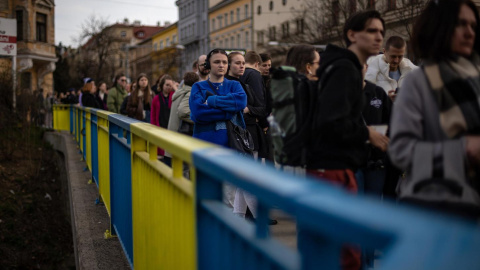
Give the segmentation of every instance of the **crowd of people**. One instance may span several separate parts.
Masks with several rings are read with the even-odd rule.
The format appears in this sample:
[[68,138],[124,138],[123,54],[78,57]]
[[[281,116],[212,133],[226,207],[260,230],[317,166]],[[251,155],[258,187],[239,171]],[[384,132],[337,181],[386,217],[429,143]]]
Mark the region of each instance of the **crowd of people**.
[[[423,64],[417,66],[404,57],[408,45],[400,36],[390,36],[384,43],[385,23],[379,12],[372,10],[359,12],[353,15],[344,23],[343,36],[346,48],[330,44],[320,54],[313,45],[296,45],[289,49],[284,65],[294,67],[300,82],[295,86],[312,88],[313,109],[309,111],[309,133],[304,143],[308,150],[304,166],[281,166],[283,170],[325,181],[354,193],[365,193],[380,200],[388,198],[477,222],[480,212],[480,73],[478,12],[472,0],[431,0],[414,25],[411,46],[415,59]],[[93,79],[87,79],[81,92],[76,96],[73,90],[60,98],[62,102],[107,110],[125,115],[154,125],[226,147],[231,147],[229,140],[229,124],[248,130],[253,142],[253,158],[259,162],[283,164],[274,158],[269,117],[279,104],[272,97],[272,60],[269,54],[252,51],[227,53],[221,49],[214,49],[207,54],[199,56],[191,72],[185,73],[181,82],[174,81],[167,73],[151,85],[145,73],[140,75],[127,91],[127,78],[122,74],[117,75],[110,91],[102,81],[97,88]],[[249,219],[256,219],[256,198],[243,190],[227,185],[224,189],[225,201],[236,215]],[[362,267],[360,250],[353,247],[345,247],[342,253],[342,269],[358,269]],[[170,166],[171,155],[158,148],[158,158]],[[363,258],[366,266],[373,264],[373,250],[367,250]],[[277,224],[277,220],[270,220],[271,225]]]

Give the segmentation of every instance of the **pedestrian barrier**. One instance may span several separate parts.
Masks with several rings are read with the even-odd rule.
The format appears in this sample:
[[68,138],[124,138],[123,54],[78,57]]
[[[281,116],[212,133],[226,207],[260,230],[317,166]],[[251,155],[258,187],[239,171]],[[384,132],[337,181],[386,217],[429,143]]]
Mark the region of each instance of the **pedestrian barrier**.
[[54,111],[53,115],[54,115],[53,121],[54,129],[57,130],[62,130],[66,131],[70,130],[71,132],[70,125],[71,121],[70,120],[70,114],[71,110],[70,109],[70,105],[63,105],[59,104],[52,107],[53,111]]
[[[111,219],[112,234],[117,235],[132,269],[339,269],[341,247],[346,244],[382,250],[384,254],[377,269],[480,269],[480,262],[477,258],[480,245],[480,231],[477,225],[386,202],[380,204],[377,200],[350,194],[340,189],[315,180],[296,177],[239,156],[229,150],[123,116],[103,111],[71,106],[70,118],[59,115],[57,119],[69,120],[76,123],[56,123],[57,131],[69,126],[90,166],[94,178]],[[258,214],[255,223],[251,224],[233,215],[222,201],[222,187],[223,183],[230,183],[258,197]],[[269,212],[274,206],[296,218],[298,237],[298,248],[293,251],[269,236]],[[167,166],[157,159],[157,146],[172,154],[172,167]],[[184,162],[190,167],[190,180],[184,177]],[[90,126],[89,132],[79,135],[85,126]],[[64,110],[54,110],[54,113],[65,114]]]

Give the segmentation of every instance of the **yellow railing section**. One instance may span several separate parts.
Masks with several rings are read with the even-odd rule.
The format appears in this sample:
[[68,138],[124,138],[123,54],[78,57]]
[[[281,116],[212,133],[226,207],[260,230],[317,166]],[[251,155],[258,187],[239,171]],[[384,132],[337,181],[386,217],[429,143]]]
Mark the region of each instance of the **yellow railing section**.
[[[173,132],[144,123],[130,125],[132,136],[132,212],[134,263],[135,269],[157,269],[160,265],[162,269],[196,269],[196,248],[195,215],[195,182],[183,177],[183,161],[192,164],[192,151],[199,149],[214,146],[207,143],[199,141],[192,142],[190,137]],[[175,153],[172,158],[172,168],[157,160],[157,145],[161,145],[165,150],[171,153]],[[194,179],[194,170],[191,166],[191,178]]]
[[86,152],[86,162],[89,170],[92,171],[92,159],[91,142],[92,137],[91,134],[91,114],[89,109],[87,107],[87,110],[85,112],[85,118],[86,124],[85,122],[86,142],[86,149],[88,149]]
[[58,104],[54,106],[53,107],[53,126],[55,130],[62,130],[69,131],[70,129],[70,105],[64,105]]
[[109,146],[109,128],[108,115],[112,114],[111,112],[103,111],[97,111],[97,115],[98,147],[98,169],[99,175],[98,179],[99,183],[99,192],[102,199],[109,215],[111,215],[110,198],[110,169]]

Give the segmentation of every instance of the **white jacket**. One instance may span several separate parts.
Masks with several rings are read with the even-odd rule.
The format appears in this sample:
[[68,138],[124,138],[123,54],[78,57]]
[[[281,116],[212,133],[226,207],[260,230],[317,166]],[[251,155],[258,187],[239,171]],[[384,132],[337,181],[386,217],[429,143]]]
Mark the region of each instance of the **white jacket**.
[[370,57],[367,61],[368,68],[365,75],[365,79],[381,87],[388,93],[389,90],[394,90],[398,87],[401,87],[403,80],[408,73],[413,70],[417,68],[409,59],[403,58],[399,66],[401,76],[397,84],[397,81],[389,77],[389,62],[387,64],[384,53],[379,55]]

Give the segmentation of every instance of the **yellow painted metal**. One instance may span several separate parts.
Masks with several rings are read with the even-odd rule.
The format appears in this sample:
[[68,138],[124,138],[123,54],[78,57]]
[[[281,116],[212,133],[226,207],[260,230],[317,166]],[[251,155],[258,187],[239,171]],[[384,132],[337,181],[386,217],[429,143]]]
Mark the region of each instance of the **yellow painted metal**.
[[85,122],[86,120],[85,126],[86,146],[85,145],[84,149],[86,152],[86,163],[91,173],[92,171],[92,151],[91,144],[92,146],[91,139],[91,113],[88,109],[85,112]]
[[62,130],[69,131],[70,129],[70,120],[71,122],[70,115],[70,105],[60,104],[56,104],[52,106],[53,112],[53,126],[55,130]]
[[[137,123],[130,126],[132,137],[132,205],[133,242],[134,264],[135,269],[182,269],[189,270],[196,269],[197,265],[195,219],[195,182],[184,178],[182,174],[183,168],[183,161],[192,164],[192,152],[199,149],[217,146],[199,140],[144,123]],[[173,169],[156,159],[157,145],[173,154]]]
[[111,215],[110,192],[110,171],[109,140],[109,128],[108,115],[113,114],[106,111],[97,111],[96,114],[97,114],[98,138],[98,159],[99,181],[99,191],[105,206],[109,215]]

